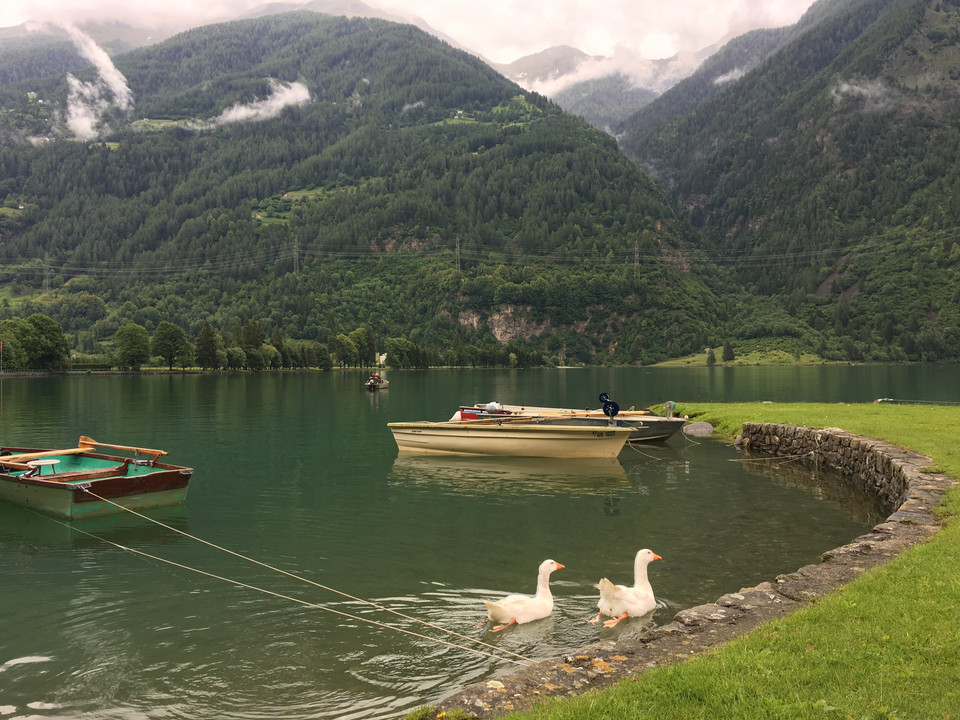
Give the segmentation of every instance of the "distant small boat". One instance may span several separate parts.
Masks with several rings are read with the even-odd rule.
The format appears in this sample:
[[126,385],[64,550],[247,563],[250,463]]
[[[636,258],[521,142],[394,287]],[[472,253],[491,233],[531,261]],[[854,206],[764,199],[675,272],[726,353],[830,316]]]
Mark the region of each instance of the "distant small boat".
[[[99,443],[81,435],[77,447],[59,450],[0,447],[0,500],[70,519],[90,517],[120,512],[125,508],[136,510],[178,504],[185,500],[193,468],[157,462],[167,452],[160,450]],[[115,455],[98,452],[97,447],[124,451],[130,455]]]
[[373,375],[364,384],[365,389],[372,391],[389,388],[389,381],[377,375]]
[[569,458],[616,458],[633,429],[614,425],[571,425],[558,423],[552,418],[529,418],[521,417],[440,422],[397,422],[388,424],[401,453],[441,454],[448,455]]
[[476,404],[471,406],[461,405],[451,420],[461,420],[503,417],[534,417],[553,420],[557,423],[572,425],[592,425],[613,423],[621,427],[630,427],[633,431],[628,439],[628,443],[663,441],[668,439],[686,423],[684,418],[663,417],[644,411],[618,411],[613,418],[608,417],[601,409],[574,409],[551,407],[508,405],[497,403]]

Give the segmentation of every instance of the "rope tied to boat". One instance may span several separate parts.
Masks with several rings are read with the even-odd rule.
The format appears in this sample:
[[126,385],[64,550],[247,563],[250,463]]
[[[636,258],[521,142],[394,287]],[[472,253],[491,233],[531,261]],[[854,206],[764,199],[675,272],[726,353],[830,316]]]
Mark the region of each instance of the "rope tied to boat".
[[128,547],[69,525],[74,530],[126,551],[225,582],[345,617],[349,619],[392,630],[415,637],[498,660],[503,660],[519,665],[529,665],[537,663],[533,659],[457,632],[325,585],[226,548],[156,520],[99,495],[88,488],[84,488],[85,493],[124,511],[195,541],[243,560],[343,597],[404,619],[509,656],[505,657],[481,650],[422,634],[393,625],[355,615],[323,605],[296,598],[225,577]]

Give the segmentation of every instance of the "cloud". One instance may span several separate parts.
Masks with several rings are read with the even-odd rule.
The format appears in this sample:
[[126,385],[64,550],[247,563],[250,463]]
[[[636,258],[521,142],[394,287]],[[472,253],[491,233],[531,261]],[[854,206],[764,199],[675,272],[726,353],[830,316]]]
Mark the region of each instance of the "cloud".
[[847,98],[856,98],[863,101],[863,109],[868,112],[883,112],[903,104],[903,99],[899,92],[889,87],[880,79],[857,79],[859,80],[840,81],[830,90],[834,102],[838,104]]
[[[655,0],[488,0],[479,6],[472,0],[368,0],[367,4],[402,15],[421,17],[433,28],[492,61],[505,64],[556,45],[572,45],[591,55],[611,55],[617,46],[629,47],[650,59],[661,59],[679,52],[695,52],[728,37],[761,27],[775,27],[795,23],[814,0],[690,0],[684,3],[665,3]],[[141,27],[180,28],[232,19],[261,4],[260,0],[136,0],[6,0],[0,3],[0,26],[17,24],[28,19],[80,23],[109,18]]]
[[113,94],[115,104],[122,110],[126,110],[133,106],[133,95],[129,88],[125,77],[113,64],[107,52],[97,45],[94,40],[71,24],[65,24],[61,26],[66,30],[81,56],[88,60],[97,70],[99,78],[99,84],[106,87]]
[[74,136],[82,140],[94,140],[98,135],[97,127],[101,117],[109,105],[100,95],[100,91],[94,83],[86,83],[77,79],[72,75],[68,74],[67,79],[69,90],[67,103],[66,122]]
[[573,72],[556,77],[517,81],[525,88],[541,94],[550,97],[578,83],[618,74],[627,78],[634,87],[663,92],[680,80],[694,71],[699,63],[699,59],[689,53],[679,53],[667,60],[649,60],[640,53],[623,46],[618,46],[611,57],[591,56],[581,61]]
[[713,85],[721,85],[741,78],[746,72],[744,68],[737,67],[724,74],[717,76],[713,81]]
[[303,83],[296,82],[289,84],[271,81],[271,88],[269,97],[245,105],[237,104],[226,110],[213,120],[213,124],[220,125],[238,122],[257,122],[275,117],[286,107],[294,105],[302,105],[310,102],[310,91]]
[[[112,105],[124,112],[133,107],[134,99],[124,76],[113,64],[108,54],[88,36],[69,23],[50,23],[65,30],[81,56],[92,64],[97,72],[97,80],[90,82],[82,81],[67,73],[68,92],[66,118],[67,125],[76,137],[83,140],[92,140],[98,136],[100,123],[104,114]],[[31,30],[41,29],[32,26]]]

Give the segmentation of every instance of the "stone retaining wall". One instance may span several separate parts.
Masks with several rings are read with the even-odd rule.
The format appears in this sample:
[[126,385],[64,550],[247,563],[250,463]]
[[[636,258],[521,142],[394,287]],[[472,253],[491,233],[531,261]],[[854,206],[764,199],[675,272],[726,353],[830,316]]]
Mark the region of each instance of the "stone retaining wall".
[[814,429],[790,425],[745,423],[735,445],[744,452],[796,458],[802,462],[835,471],[858,489],[875,493],[892,515],[887,521],[897,521],[912,518],[919,522],[930,522],[929,512],[942,493],[925,489],[932,479],[935,489],[940,487],[939,476],[922,473],[923,469],[933,464],[930,459],[886,442],[851,434],[838,429]]
[[765,583],[722,596],[716,602],[680,611],[671,623],[632,636],[621,635],[616,642],[600,642],[565,657],[544,661],[507,675],[466,688],[437,703],[437,712],[464,711],[474,718],[493,718],[528,706],[540,699],[575,695],[591,689],[601,688],[654,667],[671,664],[732,640],[766,622],[785,615],[896,556],[899,552],[930,537],[938,529],[932,512],[944,493],[957,481],[939,474],[924,471],[933,464],[929,458],[885,442],[848,433],[838,429],[815,429],[789,425],[746,423],[735,444],[744,454],[775,455],[833,470],[857,487],[876,493],[891,514],[886,520],[844,546],[824,553],[819,564],[809,565]]

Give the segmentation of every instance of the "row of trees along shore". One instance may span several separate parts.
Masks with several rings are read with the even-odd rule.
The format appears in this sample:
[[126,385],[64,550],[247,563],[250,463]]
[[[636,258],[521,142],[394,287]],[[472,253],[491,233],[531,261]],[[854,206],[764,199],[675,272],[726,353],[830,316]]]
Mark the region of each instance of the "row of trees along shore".
[[151,335],[143,326],[133,323],[122,325],[113,336],[113,351],[106,355],[79,355],[72,352],[61,325],[47,316],[38,313],[25,318],[0,319],[0,351],[5,371],[113,370],[139,370],[146,365],[166,366],[168,370],[194,368],[209,370],[245,370],[252,371],[317,368],[322,370],[356,367],[424,368],[442,366],[500,367],[527,367],[547,364],[542,354],[516,346],[485,343],[481,346],[463,345],[457,336],[449,348],[424,347],[404,338],[387,338],[380,349],[370,328],[360,327],[347,334],[332,335],[325,344],[318,341],[286,339],[278,326],[268,335],[259,322],[249,319],[232,332],[215,329],[207,320],[191,343],[181,326],[162,320]]

